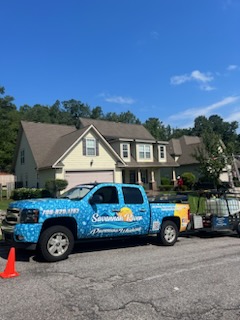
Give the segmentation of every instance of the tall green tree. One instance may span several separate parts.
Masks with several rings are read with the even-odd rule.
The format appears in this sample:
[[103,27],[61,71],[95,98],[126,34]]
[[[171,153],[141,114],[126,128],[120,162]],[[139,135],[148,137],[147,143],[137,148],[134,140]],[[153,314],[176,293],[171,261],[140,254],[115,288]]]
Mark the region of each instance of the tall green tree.
[[94,119],[103,119],[104,117],[104,115],[101,107],[100,106],[96,106],[96,107],[92,109],[91,114],[91,118]]
[[206,131],[202,134],[202,138],[203,144],[197,148],[193,154],[193,156],[199,163],[199,170],[202,178],[203,178],[207,181],[211,181],[217,187],[219,177],[225,167],[226,167],[228,156],[219,135],[213,132]]
[[0,171],[11,172],[12,168],[13,157],[15,146],[18,129],[19,127],[20,117],[15,105],[13,102],[14,98],[10,96],[4,96],[5,91],[4,87],[0,87]]
[[149,131],[156,140],[165,140],[167,139],[166,135],[166,129],[162,122],[157,118],[148,118],[144,124],[145,128]]

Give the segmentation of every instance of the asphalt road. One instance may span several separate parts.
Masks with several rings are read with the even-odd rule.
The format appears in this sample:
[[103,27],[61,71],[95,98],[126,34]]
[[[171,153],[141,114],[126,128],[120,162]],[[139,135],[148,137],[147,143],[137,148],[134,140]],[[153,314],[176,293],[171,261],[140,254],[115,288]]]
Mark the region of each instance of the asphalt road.
[[[215,237],[180,237],[174,247],[166,247],[158,246],[152,241],[145,240],[124,241],[77,245],[74,252],[67,260],[56,263],[44,263],[37,260],[33,254],[17,250],[15,267],[20,276],[10,279],[0,279],[0,320],[72,319],[137,320],[150,319],[183,320],[187,319],[208,320],[217,319],[240,320],[240,239],[235,235],[223,235]],[[9,248],[1,246],[0,251],[0,273],[5,269]]]

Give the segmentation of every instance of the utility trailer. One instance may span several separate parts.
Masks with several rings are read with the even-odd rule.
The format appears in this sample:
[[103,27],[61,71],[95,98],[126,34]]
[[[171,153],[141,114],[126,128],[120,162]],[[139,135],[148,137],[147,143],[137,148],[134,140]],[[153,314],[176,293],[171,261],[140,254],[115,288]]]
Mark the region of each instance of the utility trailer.
[[187,230],[206,231],[236,231],[240,237],[240,198],[233,194],[229,193],[225,191],[221,192],[214,190],[208,190],[206,191],[199,192],[197,199],[197,208],[195,213],[191,212],[190,221],[187,227]]

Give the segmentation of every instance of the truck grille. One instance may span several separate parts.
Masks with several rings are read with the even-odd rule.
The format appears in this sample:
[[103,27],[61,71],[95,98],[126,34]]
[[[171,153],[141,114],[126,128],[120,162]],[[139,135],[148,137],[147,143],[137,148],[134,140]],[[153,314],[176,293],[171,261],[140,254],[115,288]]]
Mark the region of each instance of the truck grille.
[[14,225],[18,223],[19,223],[20,217],[20,209],[16,208],[10,208],[12,209],[7,209],[6,218],[5,217],[5,222],[10,225]]

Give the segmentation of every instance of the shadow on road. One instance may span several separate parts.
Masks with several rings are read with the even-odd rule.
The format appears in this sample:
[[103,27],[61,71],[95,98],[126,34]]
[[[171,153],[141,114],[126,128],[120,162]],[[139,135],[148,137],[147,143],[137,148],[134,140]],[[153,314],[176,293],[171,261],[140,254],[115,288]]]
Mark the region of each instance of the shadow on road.
[[[72,254],[77,253],[92,252],[97,251],[117,249],[127,248],[134,247],[152,245],[162,246],[158,241],[157,237],[131,237],[129,238],[104,240],[100,239],[96,240],[92,240],[84,242],[79,242],[75,244]],[[202,232],[190,231],[188,232],[184,232],[179,235],[179,238],[189,238],[189,242],[194,237],[208,239],[219,237],[232,237],[237,238],[239,237],[236,233],[223,231],[219,232]],[[16,248],[16,261],[20,261],[27,262],[31,260],[38,262],[45,262],[37,253],[37,251],[32,251]],[[7,260],[10,249],[10,246],[6,245],[3,241],[0,241],[0,258]]]

